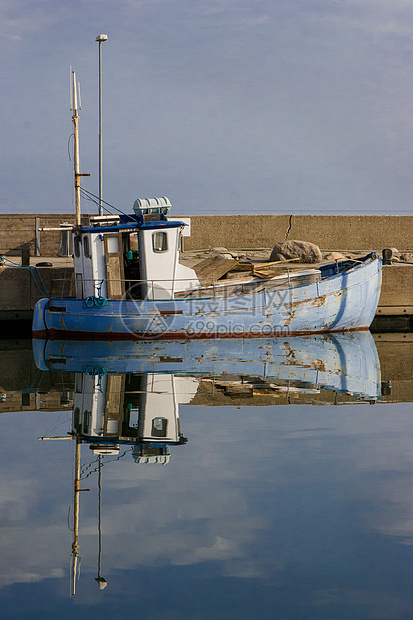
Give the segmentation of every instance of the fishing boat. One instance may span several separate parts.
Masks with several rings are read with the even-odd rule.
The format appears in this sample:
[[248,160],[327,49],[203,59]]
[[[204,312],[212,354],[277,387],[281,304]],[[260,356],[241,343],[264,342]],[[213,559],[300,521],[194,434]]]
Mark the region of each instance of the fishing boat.
[[208,281],[198,279],[195,270],[180,263],[180,239],[185,223],[175,220],[169,220],[162,207],[150,206],[147,214],[137,210],[135,216],[122,217],[110,224],[94,223],[90,226],[76,227],[73,233],[75,279],[55,282],[59,288],[48,298],[40,299],[35,308],[33,322],[33,338],[113,339],[247,337],[267,337],[368,329],[375,315],[380,292],[382,260],[374,252],[362,258],[324,264],[317,268],[291,271],[287,268],[283,274],[266,278],[255,276]]
[[49,297],[40,300],[35,307],[33,321],[33,338],[66,338],[98,340],[169,338],[224,338],[267,337],[368,329],[375,315],[380,293],[382,260],[375,252],[362,257],[342,260],[296,269],[287,263],[275,272],[225,273],[225,277],[201,277],[195,268],[182,264],[181,257],[182,241],[188,222],[170,216],[171,204],[167,197],[135,200],[132,214],[118,213],[91,217],[88,226],[81,226],[77,129],[78,119],[75,78],[73,84],[73,106],[76,215],[76,224],[73,228],[74,278],[55,282]]

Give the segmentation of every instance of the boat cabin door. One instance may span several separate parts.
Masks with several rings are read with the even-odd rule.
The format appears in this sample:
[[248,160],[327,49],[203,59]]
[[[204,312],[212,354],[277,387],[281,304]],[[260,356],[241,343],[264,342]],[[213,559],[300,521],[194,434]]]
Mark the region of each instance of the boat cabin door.
[[104,234],[104,245],[106,272],[107,288],[107,295],[108,299],[123,299],[125,292],[124,269],[123,260],[122,243],[121,232]]
[[106,436],[117,436],[121,434],[121,424],[123,413],[124,397],[125,375],[107,375],[105,411],[104,434]]

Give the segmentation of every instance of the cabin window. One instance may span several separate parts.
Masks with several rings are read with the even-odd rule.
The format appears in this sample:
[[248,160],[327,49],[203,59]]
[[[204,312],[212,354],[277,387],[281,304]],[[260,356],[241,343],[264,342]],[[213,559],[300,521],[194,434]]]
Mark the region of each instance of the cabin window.
[[76,298],[78,299],[82,299],[83,297],[83,282],[82,273],[76,273],[75,276],[75,282]]
[[89,429],[90,425],[90,420],[91,412],[87,410],[86,409],[83,413],[83,434],[88,434]]
[[74,409],[74,413],[73,426],[77,431],[81,431],[80,420],[80,411],[79,407],[77,407]]
[[156,252],[164,252],[168,250],[167,237],[167,233],[165,232],[156,232],[152,234],[152,239],[153,251]]
[[106,238],[107,248],[107,252],[110,253],[119,253],[120,249],[119,244],[119,237],[116,235],[108,235]]
[[78,393],[82,393],[83,391],[83,373],[76,373],[75,378],[75,392]]
[[84,236],[83,240],[83,244],[84,256],[87,258],[91,258],[90,249],[89,237],[88,236]]
[[136,233],[131,233],[129,236],[129,248],[131,251],[136,252],[139,250],[138,239],[138,234]]
[[80,238],[76,235],[75,234],[74,241],[74,252],[76,257],[79,258],[80,256]]
[[139,421],[139,409],[135,408],[131,408],[130,410],[129,421],[129,427],[133,429],[138,429]]
[[167,422],[168,422],[166,418],[158,417],[153,419],[152,424],[152,436],[155,437],[166,437],[167,435]]

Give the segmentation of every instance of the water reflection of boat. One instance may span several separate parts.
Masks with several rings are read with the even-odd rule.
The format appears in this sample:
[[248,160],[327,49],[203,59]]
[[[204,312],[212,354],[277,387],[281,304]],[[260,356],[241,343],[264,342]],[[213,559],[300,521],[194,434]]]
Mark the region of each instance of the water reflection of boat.
[[118,455],[121,446],[130,445],[135,462],[139,464],[168,464],[170,455],[170,445],[184,445],[187,440],[181,432],[179,413],[179,405],[188,402],[196,391],[198,382],[189,377],[174,377],[174,375],[149,373],[145,375],[108,374],[76,372],[73,406],[72,429],[68,436],[75,440],[73,520],[73,536],[71,562],[71,594],[76,595],[76,581],[79,577],[79,523],[81,480],[81,444],[86,443],[97,458],[95,469],[98,473],[99,513],[98,525],[99,535],[98,575],[95,579],[101,589],[106,588],[107,582],[101,575],[101,498],[103,457],[109,455]]
[[269,339],[190,340],[176,341],[119,341],[105,342],[38,340],[33,342],[36,365],[41,369],[46,370],[82,373],[91,377],[111,375],[130,374],[169,374],[177,376],[202,377],[206,375],[220,376],[257,377],[260,382],[265,381],[271,389],[281,389],[283,384],[291,387],[294,383],[317,389],[324,388],[357,396],[367,399],[378,399],[381,393],[379,361],[374,341],[369,332],[347,332]]
[[64,371],[74,375],[72,428],[68,436],[75,440],[74,496],[71,593],[75,594],[79,568],[79,520],[82,473],[80,460],[82,443],[88,445],[95,460],[87,467],[98,473],[99,505],[99,543],[97,583],[102,590],[108,584],[101,574],[101,498],[103,457],[110,455],[122,456],[128,452],[138,464],[165,464],[169,462],[171,446],[184,445],[187,441],[181,430],[179,405],[193,402],[201,383],[215,381],[214,385],[230,387],[233,393],[245,395],[246,391],[272,393],[283,391],[313,393],[325,388],[374,402],[381,396],[380,367],[374,340],[369,332],[343,333],[272,339],[218,340],[95,342],[79,341],[34,341],[35,360],[39,370]]
[[73,439],[75,443],[74,471],[73,520],[73,536],[71,560],[71,595],[75,595],[80,565],[79,536],[80,492],[87,489],[81,489],[81,481],[91,474],[82,477],[81,460],[81,444],[88,444],[96,459],[89,465],[98,475],[99,513],[98,525],[99,536],[98,575],[95,579],[101,589],[106,588],[107,582],[101,575],[101,499],[103,456],[118,455],[121,447],[130,446],[118,458],[131,451],[133,459],[139,464],[166,464],[170,461],[170,445],[184,445],[187,441],[181,431],[179,412],[179,405],[188,403],[196,392],[199,382],[191,377],[176,377],[172,374],[105,374],[101,369],[96,372],[76,372],[73,405],[72,428],[66,437],[49,437],[41,439]]
[[170,454],[169,446],[184,444],[186,440],[181,431],[179,413],[179,405],[188,403],[196,392],[199,383],[191,377],[174,377],[174,375],[150,373],[145,375],[127,374],[76,373],[73,418],[73,434],[89,444],[94,453],[102,455],[118,453],[120,444],[133,444],[132,455],[137,463],[168,463]]

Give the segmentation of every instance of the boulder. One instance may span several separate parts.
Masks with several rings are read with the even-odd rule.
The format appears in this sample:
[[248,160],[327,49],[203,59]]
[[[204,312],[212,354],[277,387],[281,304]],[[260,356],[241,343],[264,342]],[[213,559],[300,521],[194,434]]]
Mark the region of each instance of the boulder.
[[322,261],[322,254],[318,246],[309,242],[303,241],[292,240],[276,244],[271,252],[270,261],[286,260],[298,258],[300,262],[307,263],[316,263]]

